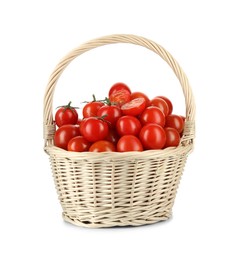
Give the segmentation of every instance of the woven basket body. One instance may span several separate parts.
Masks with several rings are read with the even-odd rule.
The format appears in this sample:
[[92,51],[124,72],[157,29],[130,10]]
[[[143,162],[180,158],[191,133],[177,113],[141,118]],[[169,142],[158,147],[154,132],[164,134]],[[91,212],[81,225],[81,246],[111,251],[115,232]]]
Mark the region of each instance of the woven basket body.
[[[134,226],[152,223],[168,219],[171,215],[174,202],[178,186],[188,155],[193,150],[194,128],[194,121],[195,107],[192,92],[185,74],[173,57],[162,47],[156,43],[143,37],[132,35],[111,35],[89,41],[70,52],[57,66],[51,76],[45,93],[44,104],[44,130],[45,150],[49,155],[56,188],[63,211],[63,219],[78,226],[97,227],[126,226],[130,225]],[[156,53],[166,61],[173,70],[176,76],[179,80],[185,97],[186,111],[186,116],[185,127],[180,145],[176,148],[169,148],[161,150],[150,150],[142,152],[128,152],[124,153],[114,152],[96,153],[84,152],[80,153],[74,152],[69,152],[55,147],[53,143],[55,128],[52,111],[53,96],[56,84],[60,76],[69,63],[78,56],[96,47],[116,43],[127,43],[139,45],[147,48]]]

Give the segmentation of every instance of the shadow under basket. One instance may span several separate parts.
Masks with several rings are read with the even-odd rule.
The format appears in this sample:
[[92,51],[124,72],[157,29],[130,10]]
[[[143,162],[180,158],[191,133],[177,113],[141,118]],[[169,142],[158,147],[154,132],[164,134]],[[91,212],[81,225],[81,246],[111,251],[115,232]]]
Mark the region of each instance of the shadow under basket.
[[[149,224],[165,220],[170,218],[179,183],[181,178],[188,155],[193,150],[194,128],[194,103],[191,90],[186,76],[178,64],[168,52],[159,45],[154,42],[142,37],[133,35],[110,35],[90,41],[71,51],[57,66],[52,74],[45,94],[44,105],[44,133],[45,145],[44,149],[49,156],[55,184],[60,202],[63,210],[63,216],[64,220],[78,226],[93,227],[134,226]],[[52,113],[52,100],[55,87],[57,81],[62,72],[71,61],[81,54],[93,48],[107,44],[118,43],[122,43],[136,44],[147,48],[158,54],[170,65],[180,82],[186,101],[186,113],[185,126],[179,147],[173,148],[168,148],[161,150],[149,150],[141,152],[127,152],[123,153],[115,152],[94,153],[88,152],[69,152],[54,146],[53,142],[55,130],[55,126]]]

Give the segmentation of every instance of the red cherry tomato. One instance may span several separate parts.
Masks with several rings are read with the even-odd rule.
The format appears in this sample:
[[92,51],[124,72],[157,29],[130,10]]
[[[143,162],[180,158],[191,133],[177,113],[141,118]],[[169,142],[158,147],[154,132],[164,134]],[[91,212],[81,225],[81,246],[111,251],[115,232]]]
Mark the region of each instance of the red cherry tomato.
[[162,149],[164,146],[166,142],[166,135],[164,130],[160,125],[156,124],[148,124],[144,126],[143,126],[141,130],[139,135],[139,139],[140,139],[142,144],[145,149]]
[[77,124],[78,118],[78,114],[75,108],[71,106],[71,102],[69,102],[68,105],[64,106],[62,106],[56,111],[55,116],[55,121],[57,126],[60,127],[63,125],[67,125],[70,124],[74,125]]
[[169,113],[169,109],[168,105],[166,101],[160,98],[157,97],[153,99],[150,102],[150,106],[154,106],[159,107],[166,117]]
[[116,151],[116,148],[114,144],[106,140],[102,140],[98,141],[92,144],[89,149],[89,152],[112,152]]
[[95,142],[101,140],[102,140],[108,135],[108,131],[109,131],[108,125],[104,120],[94,117],[91,117],[87,118],[81,122],[80,129],[81,134],[87,141],[91,142]]
[[150,123],[154,123],[159,125],[163,127],[164,127],[165,123],[165,116],[163,112],[158,107],[150,106],[151,107],[147,107],[140,116],[140,121],[142,124],[143,125]]
[[130,101],[131,102],[125,103],[125,104],[121,106],[121,110],[124,115],[127,115],[136,116],[142,113],[146,106],[146,102],[144,98],[136,98]]
[[121,110],[118,106],[112,105],[104,105],[98,110],[97,115],[99,117],[103,117],[105,121],[107,121],[109,124],[109,126],[114,127],[116,123],[116,121],[120,118],[122,114]]
[[123,135],[119,140],[117,144],[117,151],[120,152],[137,151],[143,151],[143,147],[141,142],[136,136],[132,135]]
[[125,135],[138,135],[142,126],[141,125],[140,121],[135,117],[133,116],[123,116],[119,118],[116,124],[116,129],[118,133],[120,136]]
[[54,142],[55,146],[56,146],[63,149],[67,150],[68,142],[74,137],[80,135],[80,133],[79,126],[73,125],[64,125],[57,129],[57,130],[55,133],[54,138]]
[[157,96],[157,98],[161,98],[162,99],[167,103],[169,110],[169,114],[167,115],[170,115],[171,114],[173,110],[173,106],[172,103],[167,97],[163,96]]
[[184,122],[181,116],[176,115],[172,114],[166,117],[166,122],[165,126],[167,127],[171,127],[176,129],[179,133],[183,133],[182,132],[184,128]]
[[138,98],[144,98],[146,102],[146,107],[149,106],[150,102],[150,100],[147,95],[142,92],[132,92],[131,95],[131,100]]
[[113,84],[110,89],[108,95],[109,96],[115,92],[122,90],[127,90],[130,94],[131,92],[131,91],[129,87],[124,83],[120,82]]
[[166,148],[167,147],[177,147],[179,145],[180,141],[180,135],[178,131],[174,128],[170,127],[165,127],[167,128],[164,128],[166,136],[166,142],[164,147]]
[[91,143],[88,141],[82,136],[77,136],[73,138],[68,142],[67,150],[69,151],[80,152],[88,151],[89,147],[90,147]]
[[97,113],[100,108],[104,105],[104,103],[99,101],[93,101],[91,102],[86,104],[83,108],[82,113],[84,118],[92,117],[97,116]]
[[84,122],[85,122],[87,118],[83,118],[80,123],[79,125],[80,135],[83,135],[81,134],[82,132],[82,128],[84,124]]
[[122,90],[114,91],[109,97],[109,99],[112,104],[117,104],[115,105],[121,106],[126,103],[130,101],[131,99],[131,95],[129,91],[125,89],[120,89]]

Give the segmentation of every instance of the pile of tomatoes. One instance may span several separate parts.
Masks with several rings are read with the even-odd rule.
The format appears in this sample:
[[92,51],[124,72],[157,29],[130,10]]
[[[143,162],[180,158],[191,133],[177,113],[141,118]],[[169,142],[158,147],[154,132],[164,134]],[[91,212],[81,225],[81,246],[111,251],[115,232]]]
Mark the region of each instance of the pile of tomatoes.
[[103,100],[97,100],[93,94],[93,101],[85,103],[82,109],[82,118],[80,119],[76,108],[71,106],[71,101],[68,105],[59,107],[55,115],[55,121],[57,128],[54,138],[54,144],[58,147],[69,151],[80,152],[110,152],[117,152],[140,151],[154,149],[163,149],[167,147],[176,147],[179,145],[181,136],[183,131],[185,118],[183,116],[172,114],[173,108],[172,102],[166,96],[158,96],[151,99],[142,92],[132,92],[130,88],[122,82],[117,82],[109,89],[108,96]]

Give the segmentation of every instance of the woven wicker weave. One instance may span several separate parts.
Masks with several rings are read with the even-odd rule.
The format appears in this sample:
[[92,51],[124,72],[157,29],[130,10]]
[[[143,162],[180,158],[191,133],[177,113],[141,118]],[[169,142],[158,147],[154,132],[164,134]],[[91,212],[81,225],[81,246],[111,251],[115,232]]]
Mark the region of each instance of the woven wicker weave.
[[[68,55],[64,57],[56,67],[50,78],[45,94],[44,103],[44,130],[45,150],[49,156],[55,183],[59,198],[63,211],[63,216],[64,220],[79,226],[94,227],[104,227],[132,225],[132,226],[148,224],[168,219],[172,213],[172,209],[178,186],[188,155],[193,150],[195,105],[191,89],[186,76],[174,58],[162,47],[156,43],[143,37],[132,35],[120,35],[111,35],[92,40],[71,51]],[[169,148],[162,150],[151,150],[140,152],[131,152],[121,153],[117,152],[95,153],[84,152],[80,153],[74,152],[69,152],[58,148],[53,145],[53,141],[55,128],[52,111],[53,96],[56,84],[60,76],[69,63],[78,56],[94,48],[108,44],[113,44],[116,43],[127,43],[139,45],[145,47],[158,54],[161,58],[167,62],[174,72],[180,83],[185,97],[186,113],[185,129],[180,144],[177,148]]]

